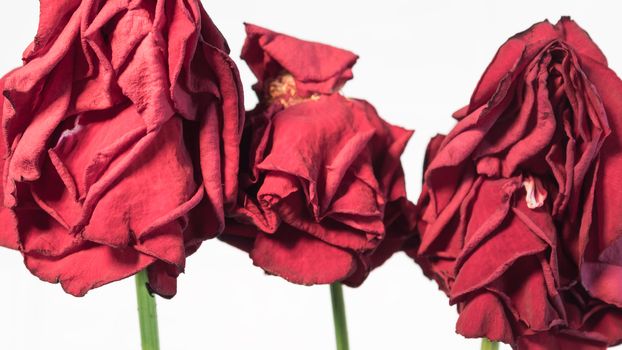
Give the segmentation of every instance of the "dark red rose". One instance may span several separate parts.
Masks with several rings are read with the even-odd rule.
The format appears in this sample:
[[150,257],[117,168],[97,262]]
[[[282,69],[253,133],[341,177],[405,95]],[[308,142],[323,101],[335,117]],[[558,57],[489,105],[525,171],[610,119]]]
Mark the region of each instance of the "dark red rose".
[[253,262],[267,272],[300,284],[318,284],[344,281],[351,285],[361,284],[370,270],[383,262],[400,248],[412,229],[412,208],[405,198],[404,176],[399,158],[412,132],[389,124],[381,119],[373,107],[366,101],[346,98],[337,91],[352,75],[351,69],[358,57],[354,53],[325,45],[301,40],[252,25],[246,25],[248,36],[241,55],[258,79],[255,89],[261,101],[254,111],[249,112],[242,143],[238,207],[228,213],[231,218],[222,239],[249,252]]
[[584,31],[568,18],[563,18],[555,25],[543,21],[508,40],[500,49],[481,79],[468,106],[455,113],[457,124],[448,135],[434,138],[429,145],[423,191],[418,204],[420,241],[408,251],[459,308],[457,331],[468,337],[484,337],[505,342],[521,349],[601,349],[622,341],[622,248],[622,187],[618,185],[622,178],[622,81],[608,68],[605,57]]
[[224,207],[235,202],[237,187],[238,150],[243,121],[242,97],[238,75],[225,41],[197,0],[184,1],[152,0],[132,1],[64,0],[42,0],[40,22],[35,40],[24,54],[24,65],[3,77],[4,106],[2,122],[3,196],[1,245],[22,251],[27,268],[42,280],[61,283],[67,293],[80,296],[91,289],[148,268],[151,289],[165,297],[176,293],[176,277],[184,268],[186,256],[196,250],[202,241],[219,233],[224,227]]

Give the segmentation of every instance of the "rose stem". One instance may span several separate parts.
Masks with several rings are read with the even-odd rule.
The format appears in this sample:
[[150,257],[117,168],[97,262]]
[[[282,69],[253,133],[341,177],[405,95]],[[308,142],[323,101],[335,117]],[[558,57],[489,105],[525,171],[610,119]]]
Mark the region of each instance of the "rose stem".
[[333,316],[335,331],[337,350],[349,350],[348,340],[348,336],[343,291],[341,283],[337,282],[330,285],[331,299],[332,302]]
[[154,296],[149,291],[146,285],[147,285],[148,279],[146,269],[135,274],[136,289],[141,338],[142,350],[159,350],[159,341],[157,315],[156,304]]
[[498,342],[488,340],[487,338],[482,338],[481,349],[482,350],[498,350],[499,346]]

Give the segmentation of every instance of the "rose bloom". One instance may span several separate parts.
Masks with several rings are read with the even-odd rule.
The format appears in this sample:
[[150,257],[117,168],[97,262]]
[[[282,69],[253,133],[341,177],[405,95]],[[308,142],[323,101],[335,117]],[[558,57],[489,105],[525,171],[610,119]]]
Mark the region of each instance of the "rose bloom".
[[502,46],[482,77],[468,105],[454,114],[458,124],[445,136],[438,136],[429,143],[423,191],[418,203],[420,240],[408,248],[428,277],[436,280],[460,313],[456,331],[466,337],[482,337],[505,342],[519,349],[603,349],[622,340],[622,212],[622,187],[616,185],[622,178],[622,82],[608,67],[605,57],[584,31],[568,18],[562,18],[555,26],[545,21],[511,38]]
[[243,120],[242,97],[237,70],[229,57],[226,43],[198,1],[145,0],[141,1],[42,0],[39,28],[34,41],[23,54],[24,65],[3,77],[2,144],[0,151],[4,158],[0,245],[22,251],[26,267],[42,280],[61,283],[66,292],[80,297],[91,289],[147,269],[150,289],[169,298],[176,293],[176,277],[184,268],[186,257],[197,249],[202,241],[223,231],[224,207],[235,202],[237,186],[238,148]]
[[320,284],[343,281],[351,285],[360,285],[372,268],[381,264],[397,250],[414,229],[412,207],[406,199],[404,180],[400,157],[412,132],[389,124],[380,118],[374,108],[366,101],[347,98],[338,93],[341,86],[352,77],[351,69],[358,57],[353,53],[326,45],[301,40],[252,25],[246,25],[247,38],[241,54],[259,81],[254,87],[261,103],[248,114],[241,149],[240,185],[238,205],[228,213],[231,218],[222,239],[249,252],[254,264],[273,274],[299,284]]

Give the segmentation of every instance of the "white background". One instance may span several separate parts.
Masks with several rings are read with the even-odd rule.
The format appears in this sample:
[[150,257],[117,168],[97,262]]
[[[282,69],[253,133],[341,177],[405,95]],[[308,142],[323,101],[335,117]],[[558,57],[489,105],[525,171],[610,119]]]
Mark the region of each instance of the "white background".
[[[422,156],[428,139],[436,133],[448,131],[453,124],[450,114],[467,102],[478,79],[500,45],[510,36],[545,18],[555,22],[562,15],[570,15],[589,32],[606,54],[613,69],[620,72],[622,68],[621,13],[622,5],[615,1],[448,1],[366,0],[260,1],[204,0],[205,8],[228,40],[246,86],[246,107],[251,108],[256,100],[250,88],[254,79],[244,63],[238,59],[244,36],[242,22],[246,21],[306,39],[320,41],[351,50],[361,56],[354,70],[355,78],[344,89],[345,95],[369,99],[387,121],[417,130],[403,157],[411,200],[416,200],[420,189]],[[244,253],[216,241],[209,241],[189,260],[186,274],[179,277],[178,295],[172,300],[158,300],[162,350],[200,349],[271,350],[334,349],[334,342],[328,286],[303,287],[289,284],[279,278],[265,276]],[[24,268],[19,253],[1,249],[0,257],[0,349],[61,349],[65,350],[140,349],[133,278],[92,291],[82,299],[64,294],[60,286],[41,282]],[[479,349],[479,340],[466,340],[454,333],[456,313],[436,286],[422,275],[420,269],[403,254],[399,254],[373,273],[362,287],[345,291],[352,350],[381,349]],[[4,1],[0,3],[0,71],[4,73],[20,64],[21,53],[36,34],[38,2],[34,0]]]

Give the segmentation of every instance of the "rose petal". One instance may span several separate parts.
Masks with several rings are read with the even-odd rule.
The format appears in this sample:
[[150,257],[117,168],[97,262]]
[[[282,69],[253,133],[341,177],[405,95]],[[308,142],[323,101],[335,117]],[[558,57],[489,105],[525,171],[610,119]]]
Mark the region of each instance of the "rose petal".
[[26,267],[35,275],[46,282],[56,283],[60,282],[66,292],[75,296],[84,296],[88,290],[128,277],[142,270],[156,259],[137,252],[131,249],[121,250],[103,246],[90,246],[64,256],[51,258],[29,253],[25,258]]
[[261,84],[274,77],[284,69],[294,76],[298,88],[305,91],[331,94],[353,76],[351,69],[359,57],[351,52],[319,43],[304,41],[250,24],[246,24],[247,39],[242,50],[242,58],[246,61]]
[[286,225],[282,225],[278,232],[271,235],[258,235],[251,254],[254,264],[262,268],[269,273],[280,276],[291,282],[304,285],[332,283],[346,278],[355,270],[355,263],[352,254],[316,239]]
[[496,341],[502,341],[506,343],[513,343],[513,335],[512,326],[508,323],[502,303],[491,293],[481,293],[468,302],[461,311],[456,326],[456,332],[468,338],[479,338],[484,337]]

